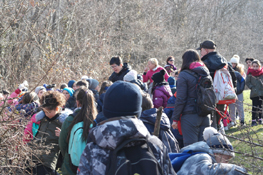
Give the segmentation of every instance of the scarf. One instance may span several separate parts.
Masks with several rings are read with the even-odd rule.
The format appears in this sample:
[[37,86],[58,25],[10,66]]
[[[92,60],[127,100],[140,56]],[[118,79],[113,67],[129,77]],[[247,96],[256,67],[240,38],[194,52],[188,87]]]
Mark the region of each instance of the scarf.
[[248,71],[247,74],[251,74],[253,76],[257,77],[261,75],[263,75],[263,68],[258,69],[256,70],[249,68],[248,67]]

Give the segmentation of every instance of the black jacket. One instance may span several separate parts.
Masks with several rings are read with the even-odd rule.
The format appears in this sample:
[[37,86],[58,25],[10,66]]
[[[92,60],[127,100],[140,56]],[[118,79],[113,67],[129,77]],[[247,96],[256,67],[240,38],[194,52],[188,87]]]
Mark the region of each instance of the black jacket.
[[123,80],[123,78],[130,70],[130,68],[127,63],[124,63],[124,66],[123,66],[121,71],[118,73],[113,72],[109,78],[110,81],[114,82],[119,80]]
[[[179,75],[178,77],[177,84],[177,95],[175,103],[174,110],[172,117],[172,121],[173,120],[179,121],[180,117],[181,114],[185,115],[186,114],[192,114],[196,113],[197,105],[196,101],[197,97],[196,87],[197,83],[197,78],[183,70]],[[202,67],[198,67],[191,70],[201,76],[209,76],[209,70],[204,66],[200,66]]]
[[242,76],[238,71],[235,71],[235,72],[237,79],[237,90],[236,94],[238,95],[242,93],[245,87],[245,80]]

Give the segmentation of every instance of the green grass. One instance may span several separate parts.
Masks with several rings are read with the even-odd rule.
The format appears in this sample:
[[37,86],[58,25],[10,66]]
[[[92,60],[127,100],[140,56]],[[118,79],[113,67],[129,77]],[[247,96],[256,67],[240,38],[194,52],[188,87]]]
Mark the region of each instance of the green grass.
[[[241,127],[238,123],[237,127],[231,128],[230,130],[226,131],[226,134],[230,136],[229,139],[233,145],[234,149],[237,153],[235,158],[231,160],[231,163],[235,164],[240,165],[248,169],[250,174],[263,174],[263,129],[263,125],[259,125],[257,126],[251,127],[251,117],[252,103],[250,99],[250,92],[251,91],[247,90],[243,92],[244,98],[244,103],[245,119],[246,127]],[[255,158],[254,157],[260,157],[262,160]],[[231,136],[235,137],[237,138],[231,138]],[[249,156],[255,156],[251,157]],[[240,141],[243,140],[245,141]],[[256,144],[251,144],[254,143]],[[259,145],[254,145],[257,144]]]

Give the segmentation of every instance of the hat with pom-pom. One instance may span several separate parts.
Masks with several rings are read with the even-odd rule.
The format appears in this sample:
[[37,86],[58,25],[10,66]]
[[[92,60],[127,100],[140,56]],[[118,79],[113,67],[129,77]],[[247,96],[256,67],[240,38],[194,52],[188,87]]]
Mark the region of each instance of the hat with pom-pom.
[[160,83],[164,81],[165,70],[162,69],[161,71],[154,74],[153,74],[151,78],[152,78],[152,80],[156,83]]
[[129,82],[134,81],[132,80],[137,80],[137,72],[134,70],[129,71],[124,77],[123,80]]
[[231,58],[230,63],[234,63],[239,64],[240,57],[237,55],[235,55]]
[[212,149],[213,153],[215,153],[232,156],[233,158],[235,155],[235,153],[234,153],[232,144],[230,142],[227,137],[224,136],[215,129],[216,128],[210,127],[206,127],[203,133],[203,137],[205,141],[210,147]]

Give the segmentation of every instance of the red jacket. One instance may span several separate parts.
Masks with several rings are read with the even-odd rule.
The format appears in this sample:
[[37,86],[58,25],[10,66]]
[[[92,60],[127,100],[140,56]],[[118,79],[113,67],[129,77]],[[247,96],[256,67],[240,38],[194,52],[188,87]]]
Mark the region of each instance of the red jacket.
[[160,72],[160,70],[164,69],[166,73],[165,74],[164,76],[166,81],[168,81],[169,76],[167,72],[163,67],[159,66],[155,71],[151,70],[150,70],[145,74],[147,75],[143,75],[143,82],[148,82],[149,79],[151,84],[153,81],[151,78],[153,74],[158,73],[156,72]]

